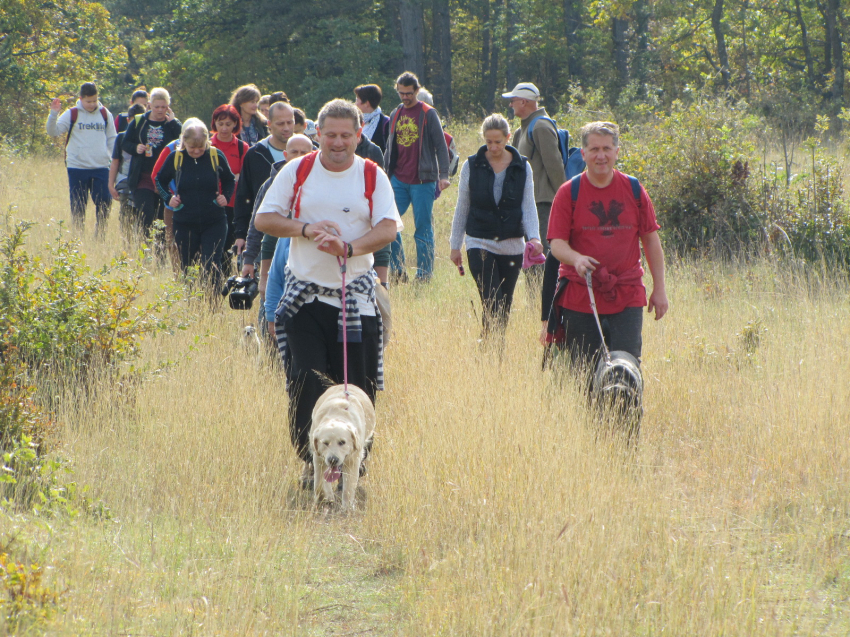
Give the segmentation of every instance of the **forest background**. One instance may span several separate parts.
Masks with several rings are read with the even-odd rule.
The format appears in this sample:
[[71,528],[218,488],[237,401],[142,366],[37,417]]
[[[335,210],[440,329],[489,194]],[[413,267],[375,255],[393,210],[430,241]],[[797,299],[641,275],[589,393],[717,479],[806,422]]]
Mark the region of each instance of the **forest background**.
[[[588,634],[761,635],[850,635],[850,459],[847,441],[848,250],[850,244],[845,91],[846,2],[837,0],[559,1],[532,0],[281,2],[0,0],[0,211],[0,454],[0,635],[53,634],[521,635]],[[106,242],[69,233],[62,140],[50,141],[43,129],[50,99],[58,95],[70,106],[82,81],[96,80],[105,104],[118,113],[138,85],[169,87],[178,117],[208,116],[239,85],[253,81],[266,92],[283,89],[312,117],[323,102],[368,81],[382,84],[392,107],[392,80],[404,68],[414,70],[431,90],[463,157],[476,150],[481,116],[507,106],[497,95],[521,80],[536,82],[558,123],[574,132],[589,119],[614,118],[624,129],[619,167],[648,185],[661,224],[673,310],[662,322],[645,324],[646,413],[639,447],[632,456],[600,436],[576,384],[555,369],[542,371],[536,339],[540,313],[533,294],[518,293],[506,338],[506,355],[480,347],[477,295],[472,277],[460,277],[446,254],[455,188],[436,202],[437,265],[433,285],[393,287],[395,340],[387,352],[392,378],[380,407],[380,440],[371,463],[363,516],[325,518],[295,486],[301,469],[279,420],[286,408],[280,375],[241,344],[242,317],[203,301],[142,243],[124,243],[114,216]]]
[[172,0],[83,2],[76,0],[0,0],[0,135],[7,147],[28,149],[49,143],[42,126],[50,98],[61,95],[69,106],[81,82],[93,79],[100,84],[105,104],[115,111],[124,110],[131,91],[139,85],[169,87],[179,115],[208,114],[238,86],[253,81],[265,92],[284,89],[311,116],[330,97],[352,97],[353,86],[374,81],[388,91],[399,71],[414,71],[431,91],[443,116],[475,121],[485,114],[505,107],[497,95],[519,81],[535,81],[551,114],[558,114],[596,91],[622,124],[707,91],[744,100],[756,114],[782,118],[801,133],[813,132],[818,114],[831,116],[830,133],[839,131],[845,100],[847,1],[837,0],[361,0],[299,2],[272,0]]

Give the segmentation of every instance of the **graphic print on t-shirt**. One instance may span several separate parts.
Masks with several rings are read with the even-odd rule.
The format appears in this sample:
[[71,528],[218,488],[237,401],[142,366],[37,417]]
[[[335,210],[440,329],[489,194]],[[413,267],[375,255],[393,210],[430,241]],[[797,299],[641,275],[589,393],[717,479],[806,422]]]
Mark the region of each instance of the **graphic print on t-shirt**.
[[[616,200],[611,200],[608,211],[605,210],[604,202],[598,201],[593,201],[589,206],[589,210],[599,221],[599,226],[595,227],[584,227],[585,230],[601,230],[601,236],[614,236],[613,228],[621,228],[619,218],[625,209],[623,203]],[[627,229],[631,228],[631,225],[621,227]]]
[[415,120],[409,116],[403,115],[399,119],[396,128],[396,141],[398,145],[406,148],[412,146],[418,141],[419,135],[419,129]]
[[147,136],[146,134],[147,143],[153,148],[157,148],[163,143],[164,135],[163,130],[161,126],[150,126],[147,130]]

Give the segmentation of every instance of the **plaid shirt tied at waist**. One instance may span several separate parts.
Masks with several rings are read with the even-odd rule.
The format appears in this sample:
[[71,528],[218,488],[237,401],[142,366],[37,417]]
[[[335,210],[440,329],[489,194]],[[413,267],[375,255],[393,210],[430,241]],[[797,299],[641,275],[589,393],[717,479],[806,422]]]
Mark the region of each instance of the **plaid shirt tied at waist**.
[[[364,294],[375,309],[375,314],[378,320],[379,339],[377,389],[384,390],[383,351],[383,321],[375,297],[376,276],[373,269],[349,282],[345,289],[345,300],[338,319],[338,342],[342,342],[342,324],[343,311],[346,311],[347,333],[348,342],[362,343],[362,326],[359,307],[354,294]],[[342,290],[338,288],[328,288],[312,282],[304,281],[294,278],[287,264],[285,271],[285,292],[275,312],[276,320],[275,336],[285,365],[289,359],[287,338],[283,325],[285,321],[294,317],[309,296],[314,295],[342,299]],[[287,372],[287,384],[290,376]]]

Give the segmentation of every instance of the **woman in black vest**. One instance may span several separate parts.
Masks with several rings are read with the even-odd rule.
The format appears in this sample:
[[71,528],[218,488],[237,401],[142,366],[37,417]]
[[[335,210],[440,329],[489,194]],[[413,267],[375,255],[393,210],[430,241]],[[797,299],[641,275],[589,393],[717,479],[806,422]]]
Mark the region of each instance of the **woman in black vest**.
[[469,157],[461,169],[458,196],[451,234],[451,259],[463,274],[461,248],[465,241],[470,270],[478,286],[483,306],[483,331],[485,336],[494,331],[503,332],[506,327],[515,287],[522,264],[526,236],[534,247],[534,255],[541,254],[543,250],[534,196],[532,170],[526,159],[514,148],[508,145],[510,130],[507,120],[501,114],[492,114],[483,121],[481,132],[485,143],[475,155]]

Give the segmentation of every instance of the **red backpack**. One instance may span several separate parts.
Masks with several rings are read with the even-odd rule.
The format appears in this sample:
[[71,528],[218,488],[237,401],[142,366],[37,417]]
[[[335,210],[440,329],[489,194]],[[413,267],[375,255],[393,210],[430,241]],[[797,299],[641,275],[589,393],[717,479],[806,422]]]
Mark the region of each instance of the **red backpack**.
[[[299,218],[300,214],[300,204],[303,185],[311,171],[318,155],[319,151],[314,151],[302,158],[296,170],[296,177],[293,189],[293,194],[290,204],[290,210],[293,211],[293,218]],[[364,159],[364,163],[365,196],[369,204],[370,219],[373,211],[373,195],[376,185],[377,173],[378,167],[376,163],[368,159]]]

